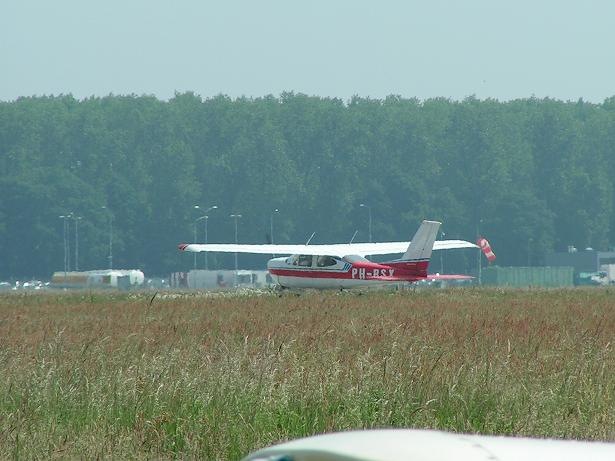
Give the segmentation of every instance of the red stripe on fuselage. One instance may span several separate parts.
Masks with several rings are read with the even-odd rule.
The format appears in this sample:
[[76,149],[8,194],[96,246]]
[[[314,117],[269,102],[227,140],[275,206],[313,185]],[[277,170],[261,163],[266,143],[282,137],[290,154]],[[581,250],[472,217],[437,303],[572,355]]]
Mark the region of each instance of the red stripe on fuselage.
[[422,261],[405,261],[393,262],[386,265],[374,263],[363,262],[355,263],[346,271],[313,269],[309,267],[300,268],[278,267],[270,267],[269,271],[272,275],[286,277],[333,279],[363,280],[396,281],[413,281],[420,280],[426,277],[429,260]]
[[312,270],[308,268],[302,269],[291,269],[269,268],[269,272],[273,275],[280,276],[294,277],[317,278],[346,279],[350,279],[351,275],[350,271],[326,271]]
[[348,280],[374,280],[390,282],[401,281],[415,281],[424,279],[425,277],[409,274],[400,273],[399,277],[395,271],[393,276],[387,275],[380,275],[374,276],[372,272],[366,272],[362,278],[358,272],[353,278],[352,271],[344,272],[332,272],[305,270],[269,269],[270,274],[276,276],[315,279]]

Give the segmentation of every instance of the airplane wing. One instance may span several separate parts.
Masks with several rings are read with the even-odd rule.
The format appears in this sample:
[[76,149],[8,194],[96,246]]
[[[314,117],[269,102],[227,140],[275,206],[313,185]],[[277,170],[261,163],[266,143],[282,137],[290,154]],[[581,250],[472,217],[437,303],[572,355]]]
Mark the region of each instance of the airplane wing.
[[[342,257],[350,255],[366,256],[373,255],[380,255],[404,253],[411,242],[382,242],[380,243],[367,243],[308,245],[264,244],[260,245],[246,244],[181,244],[177,247],[182,251],[195,252],[215,252],[290,255],[296,254],[313,255],[326,255]],[[461,240],[435,241],[433,249],[438,250],[469,248],[478,248],[475,244]]]
[[433,281],[452,281],[471,280],[475,278],[472,276],[460,274],[441,274],[435,273],[437,274],[428,274],[426,280]]

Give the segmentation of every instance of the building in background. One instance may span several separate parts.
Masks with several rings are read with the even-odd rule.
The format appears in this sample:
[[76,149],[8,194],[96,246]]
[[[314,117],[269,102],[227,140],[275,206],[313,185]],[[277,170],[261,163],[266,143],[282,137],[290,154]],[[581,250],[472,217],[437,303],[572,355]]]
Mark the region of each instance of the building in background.
[[51,279],[51,288],[109,288],[124,289],[137,288],[143,286],[145,279],[143,272],[139,270],[130,270],[108,269],[107,270],[77,271],[66,272],[62,271],[54,272]]

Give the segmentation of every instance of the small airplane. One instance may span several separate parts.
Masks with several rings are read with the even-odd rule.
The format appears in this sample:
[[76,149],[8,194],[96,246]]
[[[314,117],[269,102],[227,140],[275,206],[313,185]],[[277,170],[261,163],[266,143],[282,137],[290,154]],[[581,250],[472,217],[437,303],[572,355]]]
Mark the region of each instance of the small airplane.
[[[267,262],[267,268],[274,281],[282,288],[342,289],[405,282],[415,282],[423,280],[465,280],[473,278],[467,275],[441,274],[427,274],[432,249],[440,250],[462,248],[478,248],[475,244],[461,240],[435,241],[441,222],[424,220],[410,242],[360,243],[322,245],[289,245],[271,244],[257,245],[235,244],[179,244],[178,250],[192,252],[220,252],[287,255],[291,257],[275,257]],[[404,253],[400,259],[379,263],[365,259],[369,255],[380,255]]]

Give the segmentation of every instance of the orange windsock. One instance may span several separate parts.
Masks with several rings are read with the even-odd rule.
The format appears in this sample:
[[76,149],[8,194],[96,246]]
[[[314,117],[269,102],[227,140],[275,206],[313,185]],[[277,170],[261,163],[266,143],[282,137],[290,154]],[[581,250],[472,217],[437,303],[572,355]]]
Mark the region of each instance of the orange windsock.
[[488,241],[483,237],[479,237],[477,240],[477,244],[485,255],[489,262],[493,262],[496,258],[495,254],[492,250]]

